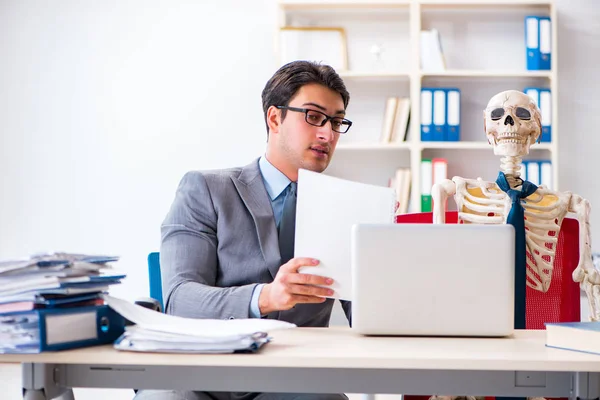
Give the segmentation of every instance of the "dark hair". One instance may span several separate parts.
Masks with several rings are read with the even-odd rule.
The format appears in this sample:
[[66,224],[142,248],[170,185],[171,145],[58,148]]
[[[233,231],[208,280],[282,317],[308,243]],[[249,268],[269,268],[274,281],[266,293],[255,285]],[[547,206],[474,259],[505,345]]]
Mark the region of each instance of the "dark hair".
[[[267,128],[267,136],[269,130],[267,119],[267,112],[270,106],[288,106],[290,101],[302,86],[313,83],[317,83],[335,91],[340,94],[344,104],[345,109],[348,104],[350,95],[345,86],[344,82],[331,66],[309,61],[293,61],[281,67],[271,78],[264,87],[262,94],[262,103],[265,121]],[[287,110],[281,109],[281,116],[282,122],[285,117]]]

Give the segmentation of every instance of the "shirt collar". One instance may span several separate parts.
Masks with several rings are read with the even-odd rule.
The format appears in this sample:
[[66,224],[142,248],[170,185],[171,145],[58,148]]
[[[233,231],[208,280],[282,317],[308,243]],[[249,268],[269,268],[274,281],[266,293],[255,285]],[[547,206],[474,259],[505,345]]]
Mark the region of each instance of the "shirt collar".
[[271,200],[272,201],[278,197],[287,187],[291,181],[280,171],[275,167],[267,160],[265,156],[261,156],[259,160],[259,168],[262,175],[265,186]]

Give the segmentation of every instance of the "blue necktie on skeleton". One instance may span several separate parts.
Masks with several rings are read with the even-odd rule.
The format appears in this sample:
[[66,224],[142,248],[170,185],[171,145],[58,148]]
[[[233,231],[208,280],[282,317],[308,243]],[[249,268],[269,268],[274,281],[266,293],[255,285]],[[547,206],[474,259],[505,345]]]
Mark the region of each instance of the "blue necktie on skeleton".
[[514,325],[515,329],[526,329],[525,317],[526,299],[526,241],[524,219],[524,209],[521,203],[521,199],[528,197],[537,190],[537,186],[529,181],[523,181],[521,190],[511,189],[504,173],[500,172],[496,181],[497,185],[511,198],[512,206],[506,221],[515,228],[515,320]]
[[[511,189],[504,173],[500,171],[496,182],[500,189],[507,193],[511,199],[512,203],[511,209],[507,218],[507,222],[515,227],[515,304],[514,327],[517,329],[526,329],[526,323],[525,312],[526,310],[526,248],[524,217],[524,209],[521,203],[521,199],[525,198],[534,193],[537,189],[536,185],[527,181],[523,181],[522,190]],[[496,400],[526,400],[526,398],[520,397],[496,397]]]
[[281,264],[285,264],[293,257],[294,253],[295,225],[296,210],[297,188],[296,182],[291,182],[287,188],[288,192],[284,201],[283,209],[279,229],[279,246],[281,258]]

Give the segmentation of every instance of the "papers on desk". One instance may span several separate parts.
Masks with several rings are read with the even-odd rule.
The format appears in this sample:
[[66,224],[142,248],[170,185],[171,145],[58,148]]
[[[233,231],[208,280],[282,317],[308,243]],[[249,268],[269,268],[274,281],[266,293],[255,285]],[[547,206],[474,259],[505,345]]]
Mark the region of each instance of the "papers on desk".
[[[123,318],[104,304],[101,294],[108,291],[110,285],[119,284],[126,274],[116,272],[109,263],[119,260],[119,257],[66,253],[55,253],[37,254],[28,258],[15,260],[0,260],[0,353],[26,353],[82,347],[112,342],[124,332]],[[100,326],[101,320],[107,323]]]
[[352,301],[351,250],[351,232],[353,224],[366,223],[395,223],[395,192],[392,188],[366,184],[342,179],[306,170],[299,169],[296,217],[295,257],[311,257],[319,260],[320,264],[315,267],[302,267],[299,272],[331,277],[335,281],[331,288],[336,292],[329,297]]
[[185,318],[159,313],[111,296],[104,296],[105,302],[118,313],[137,325],[127,327],[125,332],[115,343],[114,347],[121,350],[178,353],[216,353],[253,352],[269,341],[268,333],[274,330],[295,328],[296,325],[283,321],[267,319],[236,319],[232,320],[200,319]]

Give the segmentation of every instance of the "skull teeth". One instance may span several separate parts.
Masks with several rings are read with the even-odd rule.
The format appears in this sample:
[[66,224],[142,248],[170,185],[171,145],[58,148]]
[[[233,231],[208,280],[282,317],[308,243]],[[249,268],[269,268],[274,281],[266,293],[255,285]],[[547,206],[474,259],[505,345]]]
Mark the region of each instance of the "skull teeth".
[[524,144],[525,144],[526,140],[526,139],[521,137],[518,133],[514,132],[505,132],[497,136],[497,142],[507,143]]
[[499,138],[497,142],[506,143],[525,144],[526,141],[522,139],[516,138]]

